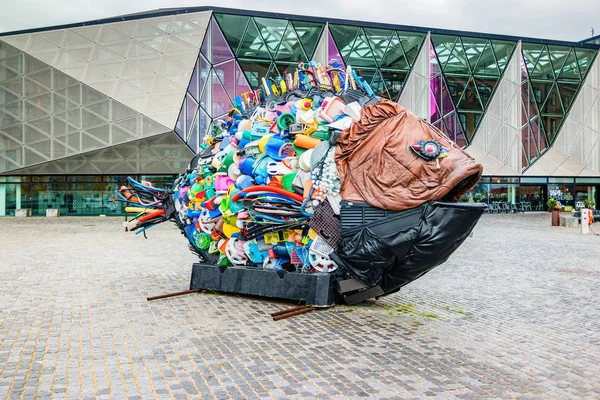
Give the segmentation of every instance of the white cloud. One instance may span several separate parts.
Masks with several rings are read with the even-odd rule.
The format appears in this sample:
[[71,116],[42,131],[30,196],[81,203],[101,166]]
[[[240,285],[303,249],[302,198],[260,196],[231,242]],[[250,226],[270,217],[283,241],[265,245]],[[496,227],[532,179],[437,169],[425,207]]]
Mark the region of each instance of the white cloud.
[[[397,24],[542,38],[575,41],[589,37],[591,28],[596,27],[596,34],[600,34],[600,8],[597,0],[530,0],[526,1],[518,0],[343,0],[335,2],[319,0],[278,0],[254,0],[250,3],[246,0],[219,0],[218,6],[244,9],[250,7],[255,10],[268,11]],[[170,0],[49,0],[21,0],[12,2],[11,7],[4,7],[0,19],[0,32],[4,32],[78,22],[161,8],[211,5],[191,0],[174,1]]]

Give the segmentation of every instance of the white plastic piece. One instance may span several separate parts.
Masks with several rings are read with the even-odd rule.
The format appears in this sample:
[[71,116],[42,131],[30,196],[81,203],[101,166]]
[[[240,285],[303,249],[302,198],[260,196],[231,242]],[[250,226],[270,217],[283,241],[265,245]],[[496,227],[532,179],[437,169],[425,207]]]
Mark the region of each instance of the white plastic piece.
[[[235,238],[231,238],[228,242],[226,246],[225,252],[227,257],[232,264],[241,266],[242,265],[246,265],[247,261],[244,255],[239,255],[240,251],[238,249],[237,244],[238,240]],[[242,248],[243,250],[243,244],[241,243]]]
[[350,117],[345,117],[341,119],[330,124],[328,124],[328,126],[335,129],[344,130],[350,128],[351,125],[353,121],[354,120]]
[[326,273],[332,272],[337,269],[337,265],[328,257],[318,253],[310,248],[309,253],[309,261],[311,265],[316,271]]
[[356,101],[346,105],[342,110],[343,113],[351,117],[354,121],[358,121],[360,120],[361,112],[362,108],[359,103]]
[[580,212],[581,212],[581,233],[585,235],[590,233],[589,224],[590,218],[592,213],[591,209],[583,208],[582,208]]

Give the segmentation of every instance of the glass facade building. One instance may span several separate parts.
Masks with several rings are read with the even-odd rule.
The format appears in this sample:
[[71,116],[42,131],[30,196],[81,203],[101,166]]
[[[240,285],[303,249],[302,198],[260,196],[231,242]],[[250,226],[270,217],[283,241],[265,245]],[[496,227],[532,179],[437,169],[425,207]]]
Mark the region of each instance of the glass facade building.
[[594,39],[577,43],[474,33],[207,7],[155,11],[63,26],[0,34],[0,215],[12,215],[17,208],[31,208],[34,215],[45,215],[45,208],[59,208],[63,215],[120,214],[123,210],[109,201],[127,175],[167,183],[185,167],[214,122],[231,110],[235,98],[259,87],[261,77],[276,77],[303,60],[351,65],[371,86],[378,95],[395,101],[432,123],[484,165],[484,178],[463,200],[522,205],[527,210],[543,210],[549,196],[576,207],[585,199],[598,200],[600,181],[600,63],[597,56],[600,46]]

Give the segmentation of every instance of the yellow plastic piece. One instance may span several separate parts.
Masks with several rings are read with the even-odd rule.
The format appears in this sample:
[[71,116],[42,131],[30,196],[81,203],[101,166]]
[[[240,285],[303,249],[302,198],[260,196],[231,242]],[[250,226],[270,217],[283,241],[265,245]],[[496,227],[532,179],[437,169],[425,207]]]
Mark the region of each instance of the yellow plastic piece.
[[267,244],[275,244],[279,243],[279,233],[277,232],[272,232],[270,233],[265,233],[264,236],[264,242]]
[[315,239],[317,236],[318,235],[316,231],[315,231],[311,228],[308,233],[308,235],[311,240],[315,240]]
[[156,209],[152,209],[137,207],[125,207],[125,211],[128,213],[147,213],[151,212],[156,211]]
[[274,135],[270,134],[265,134],[259,141],[258,145],[259,149],[262,153],[265,153],[266,151],[266,147],[268,140]]

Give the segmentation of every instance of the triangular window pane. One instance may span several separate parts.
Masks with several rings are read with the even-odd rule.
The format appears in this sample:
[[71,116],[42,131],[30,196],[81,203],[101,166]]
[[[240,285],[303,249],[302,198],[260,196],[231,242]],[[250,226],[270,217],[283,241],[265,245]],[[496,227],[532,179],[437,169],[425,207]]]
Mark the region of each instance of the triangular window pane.
[[564,118],[563,116],[549,115],[544,115],[542,114],[541,118],[541,122],[548,137],[550,143],[553,143],[559,130],[561,125]]
[[256,89],[260,86],[262,77],[267,77],[268,72],[271,65],[271,61],[245,60],[239,60],[239,64],[241,68],[246,76],[248,82],[252,88]]
[[305,53],[293,27],[290,22],[283,36],[283,40],[281,42],[277,51],[276,60],[292,62],[306,61],[308,58]]
[[212,63],[214,64],[222,62],[233,58],[233,55],[224,37],[219,28],[218,24],[213,21],[211,22],[211,26],[212,54]]
[[462,43],[459,38],[455,44],[451,54],[447,61],[445,65],[441,65],[444,73],[470,73],[470,68],[468,62],[467,56],[464,50]]
[[110,127],[109,123],[104,125],[93,128],[86,129],[85,132],[91,136],[95,139],[100,141],[107,145],[109,144],[110,132]]
[[189,93],[185,96],[187,97],[186,102],[186,116],[185,120],[186,124],[184,130],[188,132],[190,128],[191,129],[192,122],[198,108],[198,104],[190,94]]
[[192,150],[192,151],[197,152],[198,150],[198,139],[199,135],[198,131],[199,127],[199,121],[198,114],[195,119],[191,128],[188,133],[187,143],[188,145]]
[[292,24],[303,47],[308,57],[308,59],[312,59],[316,47],[322,32],[323,32],[324,24],[320,23],[305,22],[299,21],[293,21]]
[[469,78],[460,76],[446,76],[446,81],[449,92],[454,104],[458,104],[458,103],[464,92],[468,82]]
[[425,38],[425,34],[421,33],[416,33],[398,32],[398,37],[400,38],[406,58],[411,66],[413,65],[416,59],[419,50]]
[[223,29],[226,39],[234,53],[237,51],[239,46],[242,41],[247,24],[248,26],[249,17],[236,15],[222,14],[215,14],[215,17],[219,24]]
[[597,51],[588,49],[576,49],[576,55],[578,62],[580,73],[583,79],[585,77],[587,72],[591,65],[595,55]]
[[505,68],[509,61],[516,43],[512,42],[504,41],[492,40],[492,45],[494,49],[499,70],[502,75]]
[[381,68],[395,69],[400,70],[408,70],[410,67],[408,61],[405,56],[402,45],[401,46],[401,41],[395,32],[391,36],[386,52],[380,61]]
[[486,109],[490,99],[496,86],[498,82],[498,78],[485,78],[475,77],[475,84],[477,88],[480,99],[484,110]]
[[210,73],[207,78],[204,90],[201,95],[201,99],[200,106],[210,114],[211,112],[212,114],[212,104],[211,95],[212,91],[211,86],[212,79]]
[[369,44],[366,36],[362,29],[361,29],[358,34],[351,51],[346,57],[347,63],[355,67],[372,67],[377,65],[375,61],[374,56]]
[[3,133],[20,142],[24,141],[23,140],[23,124],[17,124],[19,125],[15,125],[8,127],[1,128],[1,129]]
[[119,41],[128,41],[129,37],[122,34],[112,29],[105,25],[103,25],[100,35],[97,41],[98,43],[103,44]]
[[571,49],[567,58],[566,59],[564,64],[558,76],[559,79],[580,80],[581,78],[579,72],[577,59],[575,53],[573,49]]
[[334,39],[330,31],[327,29],[328,41],[328,63],[332,65],[338,64],[344,68],[344,62],[340,52]]
[[481,53],[478,61],[476,65],[473,70],[473,74],[475,75],[500,76],[501,74],[498,68],[493,48],[490,42],[488,42]]
[[568,47],[556,46],[548,46],[549,54],[552,63],[554,74],[557,78],[558,77],[569,55],[572,50]]
[[568,112],[575,98],[577,91],[579,87],[579,84],[574,83],[558,82],[558,88],[561,98],[561,102],[563,106],[565,115]]
[[450,58],[452,53],[453,48],[455,43],[458,39],[457,37],[444,35],[440,35],[433,34],[431,37],[431,41],[434,46],[435,52],[441,66],[444,66]]
[[230,99],[235,99],[235,60],[232,60],[213,67],[213,80],[216,75],[219,80],[223,85]]
[[105,147],[106,145],[94,137],[85,133],[86,132],[82,132],[82,150],[80,151],[84,152],[88,151]]
[[381,29],[371,28],[364,28],[364,32],[367,37],[375,58],[378,64],[380,64],[385,54],[391,39],[392,35],[397,39],[395,31]]
[[545,45],[533,70],[530,75],[532,78],[543,79],[555,79],[553,66],[546,46]]
[[528,74],[531,75],[539,58],[545,46],[541,45],[528,43],[522,43],[522,51],[525,64],[526,65]]
[[545,97],[540,110],[542,114],[563,114],[563,110],[559,92],[556,84],[551,82],[540,82],[532,81],[532,87],[537,101],[539,94],[538,96],[538,92],[541,93],[541,97]]
[[183,140],[185,140],[185,110],[187,103],[187,97],[184,101],[183,107],[181,109],[174,130],[177,135]]
[[250,92],[252,89],[249,84],[244,74],[239,65],[235,61],[235,96],[239,96],[244,93]]
[[484,39],[466,37],[462,37],[462,41],[463,49],[469,64],[471,70],[474,70],[479,60],[481,55],[486,47],[488,41]]
[[286,27],[289,23],[285,20],[282,20],[266,18],[253,18],[271,54],[275,54],[276,51],[283,38]]
[[199,96],[203,93],[206,86],[206,83],[210,74],[210,63],[201,55],[200,54],[198,66],[199,64]]
[[264,59],[270,59],[271,55],[256,25],[253,20],[250,20],[245,34],[238,51],[238,57],[244,57]]
[[208,130],[210,126],[211,119],[210,118],[203,109],[199,109],[198,115],[197,119],[199,120],[199,142],[201,143]]
[[393,101],[397,101],[403,88],[407,78],[409,72],[395,71],[390,71],[380,70],[381,75],[384,81],[389,95],[389,99]]
[[360,28],[354,26],[334,25],[333,24],[328,26],[331,33],[336,44],[336,46],[344,60],[347,62],[346,58],[352,50],[354,42]]
[[[374,70],[373,78],[370,81],[370,85],[375,94],[384,98],[390,99],[390,95],[388,93],[384,78],[383,78],[378,70]],[[363,76],[362,71],[361,72],[361,76]],[[368,81],[365,76],[364,79]]]
[[466,86],[460,102],[457,107],[458,111],[462,110],[483,111],[483,107],[480,100],[479,95],[476,89],[473,78],[471,78]]
[[31,165],[47,161],[49,160],[49,156],[48,158],[42,156],[36,152],[26,147],[24,149],[24,165]]
[[233,107],[233,105],[220,82],[214,79],[212,81],[212,116],[215,117],[229,112]]
[[210,49],[211,45],[210,46],[211,38],[211,30],[207,28],[200,51],[203,56],[209,61],[211,60],[212,56]]
[[187,91],[192,94],[192,95],[196,101],[199,101],[200,88],[199,85],[199,71],[198,62],[196,62],[188,87]]

